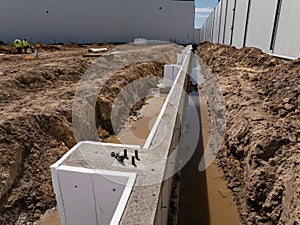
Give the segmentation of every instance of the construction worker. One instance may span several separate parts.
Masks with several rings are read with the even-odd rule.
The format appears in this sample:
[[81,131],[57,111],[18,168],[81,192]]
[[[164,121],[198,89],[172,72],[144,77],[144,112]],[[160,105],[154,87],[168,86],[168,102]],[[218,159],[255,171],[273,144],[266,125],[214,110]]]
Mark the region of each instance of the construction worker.
[[17,38],[14,42],[14,46],[17,50],[19,54],[22,54],[22,49],[23,45],[20,39]]
[[22,45],[24,49],[24,53],[27,54],[27,49],[30,48],[32,52],[33,53],[34,53],[33,49],[29,43],[27,39],[28,38],[24,38],[22,42]]

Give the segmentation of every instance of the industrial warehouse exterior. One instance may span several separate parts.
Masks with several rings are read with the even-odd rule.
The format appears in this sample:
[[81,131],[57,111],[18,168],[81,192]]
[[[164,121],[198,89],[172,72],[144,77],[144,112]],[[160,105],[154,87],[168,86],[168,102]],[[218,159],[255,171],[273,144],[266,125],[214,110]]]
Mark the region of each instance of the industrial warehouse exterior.
[[31,42],[54,43],[102,43],[106,42],[123,43],[131,42],[136,38],[145,38],[151,40],[158,40],[184,44],[208,42],[232,45],[238,48],[245,47],[257,47],[267,53],[290,58],[296,58],[300,56],[300,41],[299,37],[300,31],[299,25],[300,2],[296,0],[285,1],[281,0],[221,0],[210,15],[201,29],[194,29],[195,9],[195,1],[159,0],[91,0],[86,1],[78,0],[55,0],[49,1],[29,0],[25,1],[19,0],[3,0],[0,9],[0,20],[5,22],[0,24],[0,40],[6,43],[12,43],[16,37],[22,38],[27,37]]
[[293,58],[298,58],[300,55],[300,26],[299,28],[300,20],[299,14],[300,12],[300,1],[296,0],[224,0],[220,0],[218,4],[206,21],[201,30],[200,39],[202,42],[206,41],[214,43],[218,43],[228,45],[232,45],[238,48],[245,47],[256,47],[261,49],[267,53],[282,57]]
[[1,0],[0,17],[0,21],[6,21],[0,25],[0,40],[10,44],[16,38],[28,37],[31,42],[56,43],[70,43],[68,42],[83,43],[120,42],[130,42],[135,38],[144,38],[152,40],[157,40],[168,41],[182,44],[193,43],[199,43],[200,34],[198,30],[194,29],[195,6],[193,1],[155,0],[90,0],[86,1],[80,0],[50,0],[46,1],[34,0]]

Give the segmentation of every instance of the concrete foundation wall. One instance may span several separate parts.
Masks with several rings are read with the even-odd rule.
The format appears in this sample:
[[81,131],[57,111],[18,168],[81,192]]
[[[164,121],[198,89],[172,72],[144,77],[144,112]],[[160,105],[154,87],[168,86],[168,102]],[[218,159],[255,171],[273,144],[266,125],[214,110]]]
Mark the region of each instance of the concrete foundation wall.
[[[171,196],[173,180],[173,176],[163,181],[161,188],[159,200],[158,202],[154,225],[167,225],[168,223],[170,208]],[[168,151],[169,155],[174,152],[178,145],[178,143],[181,137],[181,130],[182,122],[183,118],[182,117],[186,103],[187,99],[186,100],[187,95],[182,95],[179,102],[176,120],[174,128],[172,132],[173,134],[170,147]],[[174,157],[169,157],[165,169],[165,176],[170,173],[175,174],[174,169],[175,171],[175,165],[177,157],[173,158]],[[180,70],[178,76],[186,77],[191,71],[184,70]],[[188,79],[185,79],[183,86],[183,90],[186,90],[188,83]],[[187,65],[189,68],[190,59],[185,62]]]
[[148,0],[42,0],[29,0],[25,1],[21,0],[2,0],[0,10],[0,40],[7,42],[13,42],[16,37],[22,38],[27,37],[33,42],[55,43],[64,42],[88,43],[111,42],[130,42],[139,37],[155,40],[169,41],[179,43],[199,43],[199,30],[194,30],[194,20],[195,10],[194,1]]

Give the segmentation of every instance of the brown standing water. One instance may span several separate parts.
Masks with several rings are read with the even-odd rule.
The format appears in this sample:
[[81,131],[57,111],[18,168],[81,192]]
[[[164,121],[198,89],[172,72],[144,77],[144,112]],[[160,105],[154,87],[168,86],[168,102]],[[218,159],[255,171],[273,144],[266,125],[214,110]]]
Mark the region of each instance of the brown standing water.
[[200,134],[198,146],[194,154],[186,166],[182,169],[181,174],[180,194],[179,201],[179,211],[178,224],[181,225],[236,225],[240,224],[237,207],[234,202],[231,191],[227,188],[226,183],[223,179],[223,174],[218,168],[215,162],[210,165],[206,171],[202,172],[198,171],[199,162],[203,154],[203,150],[208,143],[209,133],[211,126],[207,106],[204,98],[199,98],[198,94],[194,93],[191,95],[196,105],[200,106],[198,110],[201,116],[202,135]]
[[129,118],[126,123],[124,128],[115,136],[110,137],[107,141],[110,143],[118,143],[135,145],[139,145],[143,147],[152,128],[160,112],[166,97],[166,94],[156,94],[153,96],[148,97],[143,106],[139,111],[139,116]]

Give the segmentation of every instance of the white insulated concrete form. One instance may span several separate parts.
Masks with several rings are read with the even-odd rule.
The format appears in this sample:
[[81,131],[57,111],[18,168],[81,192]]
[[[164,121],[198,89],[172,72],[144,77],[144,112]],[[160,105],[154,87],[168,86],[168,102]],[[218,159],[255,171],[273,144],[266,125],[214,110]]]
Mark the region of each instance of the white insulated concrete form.
[[[177,65],[165,65],[164,68],[164,87],[167,88],[171,88],[175,80],[180,69],[180,65],[176,64]],[[182,54],[178,54],[179,57],[180,55],[180,59],[181,61]]]
[[[62,195],[57,197],[59,210],[62,224],[118,224],[122,215],[123,210],[125,209],[128,198],[129,197],[136,178],[136,173],[127,173],[95,169],[91,169],[59,165],[61,161],[57,162],[57,164],[52,166],[52,171],[54,187],[59,187],[59,192],[55,192]],[[78,149],[79,145],[74,148]]]
[[[186,98],[184,94],[191,57],[191,47],[189,46],[182,52],[184,58],[176,77],[159,115],[143,147],[127,145],[90,142],[80,142],[75,146],[61,159],[51,167],[53,183],[62,223],[64,225],[71,225],[94,224],[103,225],[145,224],[166,225],[168,220],[170,193],[172,182],[171,174],[175,169],[175,157],[170,157],[174,152],[180,136],[180,121]],[[111,152],[122,153],[127,148],[129,158],[135,155],[135,150],[138,150],[139,158],[136,162],[136,166],[132,165],[130,159],[121,164],[111,156]]]
[[199,42],[199,30],[194,30],[195,6],[193,0],[178,1],[176,0],[90,0],[86,1],[80,0],[2,0],[0,10],[0,40],[11,44],[17,37],[22,38],[27,37],[32,42],[55,43],[61,42],[66,43],[70,42],[83,43],[118,42],[132,42],[134,38],[145,38],[151,40],[161,40],[184,44]]

